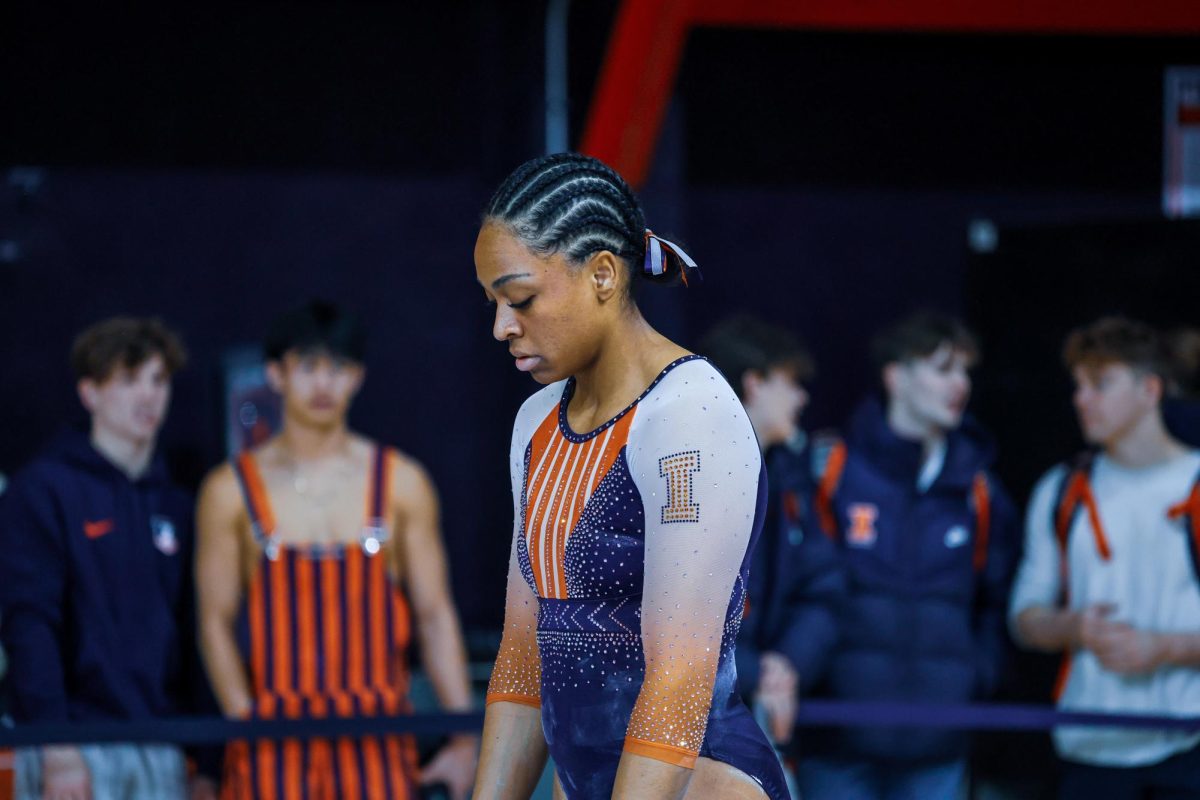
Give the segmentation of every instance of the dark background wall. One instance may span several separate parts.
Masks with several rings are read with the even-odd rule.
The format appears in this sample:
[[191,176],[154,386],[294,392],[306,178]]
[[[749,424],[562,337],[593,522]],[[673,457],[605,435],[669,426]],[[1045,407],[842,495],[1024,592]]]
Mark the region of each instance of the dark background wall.
[[[511,513],[504,459],[512,414],[534,386],[515,372],[490,334],[490,320],[474,281],[471,251],[479,210],[503,173],[542,149],[542,3],[461,3],[414,7],[378,4],[250,7],[224,11],[156,9],[130,18],[99,12],[69,17],[31,5],[10,7],[0,33],[1,164],[12,168],[0,196],[0,288],[0,352],[4,359],[0,471],[12,471],[77,410],[64,357],[72,335],[83,325],[114,312],[158,313],[183,330],[194,357],[180,378],[164,441],[179,477],[191,483],[222,456],[219,359],[229,346],[256,341],[270,315],[315,295],[345,302],[371,321],[370,380],[352,416],[355,425],[414,454],[428,465],[441,489],[456,589],[468,626],[497,626]],[[748,310],[788,325],[808,339],[821,367],[808,425],[837,425],[873,380],[863,360],[867,341],[879,326],[918,306],[968,313],[985,327],[984,349],[1004,364],[1005,326],[1022,327],[1054,307],[1026,304],[1018,293],[991,296],[978,271],[1005,269],[967,246],[972,221],[990,221],[1003,248],[1013,235],[1071,229],[1075,254],[1111,222],[1137,220],[1153,239],[1160,224],[1162,69],[1196,53],[1196,39],[937,36],[698,30],[690,38],[675,98],[643,198],[654,229],[680,237],[706,270],[702,286],[643,297],[651,320],[687,344],[731,310]],[[579,134],[615,3],[573,4],[570,75],[572,132]],[[977,410],[992,424],[1003,423],[998,386],[985,380]],[[1111,280],[1086,308],[1118,311],[1127,293]],[[1112,260],[1059,258],[1065,274],[1117,269]],[[1022,492],[1029,468],[1010,464],[1009,480]],[[1050,340],[1073,319],[1064,313],[1051,324]],[[1060,452],[1074,447],[1072,431],[1062,432]]]

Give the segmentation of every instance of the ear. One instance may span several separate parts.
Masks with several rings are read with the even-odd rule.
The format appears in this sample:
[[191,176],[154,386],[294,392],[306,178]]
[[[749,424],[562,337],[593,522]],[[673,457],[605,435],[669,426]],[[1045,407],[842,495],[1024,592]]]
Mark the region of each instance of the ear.
[[741,380],[742,396],[744,402],[751,403],[757,396],[764,382],[764,376],[754,369],[748,369],[743,372]]
[[589,278],[597,298],[602,304],[618,294],[623,268],[617,257],[612,252],[605,250],[597,253],[590,257],[587,264]]
[[889,396],[897,394],[902,378],[902,365],[898,362],[890,362],[883,367],[881,374],[882,383],[886,391]]
[[362,365],[356,365],[354,381],[351,396],[356,396],[361,389],[366,378],[367,372],[366,367]]
[[283,394],[285,379],[281,363],[277,361],[267,361],[265,367],[265,374],[268,384],[272,391],[278,394]]
[[77,383],[77,393],[81,403],[89,413],[94,412],[98,397],[98,385],[94,379],[90,378],[82,378]]
[[1161,403],[1165,390],[1165,386],[1162,377],[1156,374],[1150,373],[1142,379],[1142,390],[1152,404],[1156,406]]

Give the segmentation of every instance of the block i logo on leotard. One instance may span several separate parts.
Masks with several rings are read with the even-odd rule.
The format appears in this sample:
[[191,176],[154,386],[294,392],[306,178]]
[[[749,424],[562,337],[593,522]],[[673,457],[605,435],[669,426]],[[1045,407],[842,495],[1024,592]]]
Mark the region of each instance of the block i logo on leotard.
[[700,505],[693,502],[693,477],[700,469],[700,451],[687,451],[660,458],[659,463],[660,477],[667,478],[667,502],[663,507],[661,513],[661,523],[698,522],[700,518]]

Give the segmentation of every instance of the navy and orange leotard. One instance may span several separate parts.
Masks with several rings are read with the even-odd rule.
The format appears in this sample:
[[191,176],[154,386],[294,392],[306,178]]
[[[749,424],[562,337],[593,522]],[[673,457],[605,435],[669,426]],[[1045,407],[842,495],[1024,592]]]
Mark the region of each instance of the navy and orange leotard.
[[751,424],[732,389],[707,361],[691,355],[669,364],[635,403],[593,432],[579,435],[569,428],[566,411],[574,388],[571,380],[547,386],[524,403],[515,423],[511,459],[515,516],[503,638],[488,692],[488,702],[508,701],[540,707],[545,737],[564,790],[571,800],[609,798],[623,751],[691,768],[699,755],[730,765],[758,781],[772,800],[788,798],[779,761],[737,693],[733,649],[743,609],[750,550],[761,526],[765,497],[762,459]]
[[[388,574],[382,543],[389,537],[386,518],[388,475],[396,453],[380,446],[374,458],[364,525],[358,545],[292,546],[280,544],[270,504],[252,454],[244,453],[234,464],[261,553],[238,623],[238,638],[248,669],[254,699],[253,716],[263,719],[393,714],[409,710],[407,652],[410,635],[408,607],[404,595]],[[226,800],[327,799],[416,798],[416,749],[410,736],[389,735],[302,740],[235,742],[228,748],[223,796]]]

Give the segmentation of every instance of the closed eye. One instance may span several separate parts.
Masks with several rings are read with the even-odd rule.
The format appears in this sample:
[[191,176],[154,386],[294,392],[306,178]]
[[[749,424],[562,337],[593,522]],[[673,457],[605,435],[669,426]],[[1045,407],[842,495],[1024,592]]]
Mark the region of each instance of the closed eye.
[[519,302],[509,303],[510,308],[521,310],[528,308],[534,299],[534,295],[532,295],[524,300]]

